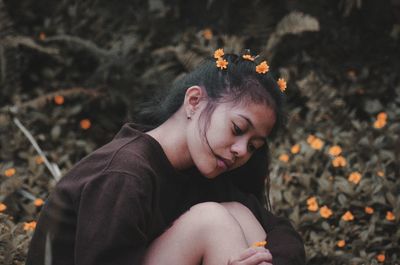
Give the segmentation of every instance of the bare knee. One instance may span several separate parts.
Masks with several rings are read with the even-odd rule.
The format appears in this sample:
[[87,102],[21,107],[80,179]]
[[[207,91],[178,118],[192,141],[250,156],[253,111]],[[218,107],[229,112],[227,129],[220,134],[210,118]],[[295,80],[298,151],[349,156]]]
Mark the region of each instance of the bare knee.
[[262,226],[254,215],[247,207],[242,204],[238,202],[225,202],[220,204],[227,209],[233,217],[237,220],[241,227],[244,233],[249,245],[257,241],[265,240],[266,236],[267,236],[265,231]]
[[236,224],[234,219],[228,210],[224,206],[219,203],[213,202],[203,202],[205,203],[200,203],[193,206],[183,215],[177,221],[181,218],[186,219],[190,219],[192,225],[194,225],[202,229],[210,229],[214,228],[219,229],[217,228],[223,227],[230,224]]

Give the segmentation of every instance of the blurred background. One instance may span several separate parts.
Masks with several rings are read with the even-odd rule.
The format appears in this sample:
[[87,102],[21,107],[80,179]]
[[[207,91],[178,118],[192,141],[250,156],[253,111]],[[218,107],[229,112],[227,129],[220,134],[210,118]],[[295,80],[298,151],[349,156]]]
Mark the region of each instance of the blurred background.
[[24,264],[27,248],[43,203],[59,178],[81,158],[110,140],[125,122],[138,122],[136,116],[143,103],[153,99],[155,94],[166,89],[173,80],[185,74],[216,49],[223,47],[226,52],[242,53],[246,49],[268,61],[275,78],[286,78],[289,118],[286,129],[271,145],[272,152],[270,197],[275,214],[288,217],[304,239],[308,264],[400,264],[400,49],[400,0],[302,0],[271,0],[267,1],[245,0],[204,0],[194,1],[172,0],[123,0],[117,1],[95,0],[54,1],[48,0],[0,0],[0,264]]

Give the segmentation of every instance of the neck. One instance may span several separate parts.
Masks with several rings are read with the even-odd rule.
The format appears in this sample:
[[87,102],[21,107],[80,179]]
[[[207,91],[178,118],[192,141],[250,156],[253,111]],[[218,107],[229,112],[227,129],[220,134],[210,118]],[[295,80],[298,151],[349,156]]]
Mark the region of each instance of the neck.
[[162,124],[154,129],[146,133],[154,138],[160,144],[168,159],[174,168],[178,170],[183,170],[187,169],[193,165],[193,164],[187,144],[186,131],[186,126],[187,122],[186,119],[181,119],[182,116],[177,113]]

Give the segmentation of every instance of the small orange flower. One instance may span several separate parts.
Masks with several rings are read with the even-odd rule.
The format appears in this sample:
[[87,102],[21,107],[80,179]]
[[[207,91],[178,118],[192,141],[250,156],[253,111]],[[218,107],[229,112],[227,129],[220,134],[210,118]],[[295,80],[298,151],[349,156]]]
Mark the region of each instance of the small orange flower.
[[383,263],[385,260],[385,254],[380,254],[376,256],[376,258],[379,262]]
[[5,170],[4,174],[6,175],[4,176],[10,177],[14,175],[15,175],[16,171],[16,169],[14,168],[7,168],[9,169]]
[[82,119],[80,122],[80,127],[84,130],[86,130],[90,128],[91,126],[91,121],[88,119]]
[[38,164],[38,165],[43,163],[44,162],[44,158],[41,156],[36,156],[35,159],[35,163]]
[[299,153],[301,148],[299,144],[296,144],[291,147],[291,152],[292,154],[296,154]]
[[317,138],[313,135],[309,135],[307,138],[307,143],[311,145],[311,143]]
[[279,160],[286,163],[289,161],[289,156],[286,154],[282,154],[279,156]]
[[335,157],[332,161],[332,165],[335,167],[343,167],[347,165],[347,163],[346,159],[342,156],[339,156]]
[[374,128],[379,129],[383,128],[386,124],[386,120],[376,120],[374,123]]
[[221,58],[224,54],[224,52],[222,48],[218,49],[214,52],[214,58],[217,59]]
[[203,30],[202,34],[204,39],[209,40],[211,40],[213,36],[213,33],[211,29],[209,28],[207,28]]
[[56,95],[54,98],[54,101],[56,105],[62,105],[64,102],[64,97],[60,95]]
[[40,32],[39,34],[39,38],[42,42],[43,41],[46,39],[46,34],[44,32]]
[[354,80],[357,76],[357,74],[355,70],[351,69],[347,71],[347,74],[350,79]]
[[353,172],[349,175],[348,180],[351,182],[355,184],[358,184],[360,181],[362,177],[360,173],[358,172]]
[[341,154],[342,150],[340,146],[339,145],[335,145],[331,147],[330,146],[329,153],[329,154],[333,156],[337,156]]
[[349,211],[348,211],[342,216],[342,220],[346,221],[350,221],[354,220],[354,218],[353,214]]
[[7,206],[5,204],[1,203],[0,204],[0,212],[2,212],[6,210],[7,208]]
[[380,170],[381,171],[377,171],[377,175],[381,177],[384,177],[385,175],[385,173],[384,172]]
[[244,54],[246,55],[242,55],[242,58],[246,60],[253,61],[255,60],[255,57],[254,57],[249,54]]
[[387,211],[386,215],[386,219],[389,221],[394,221],[395,219],[395,217],[392,211]]
[[315,196],[313,196],[307,199],[307,203],[308,205],[317,203],[317,200]]
[[327,219],[328,218],[333,214],[331,209],[330,209],[326,206],[322,206],[324,207],[321,207],[319,212],[322,217]]
[[365,210],[365,213],[369,214],[373,214],[374,213],[374,209],[371,207],[366,206],[364,210]]
[[262,61],[261,63],[256,66],[256,72],[262,74],[264,74],[268,72],[269,70],[269,66],[266,61]]
[[336,245],[340,248],[344,247],[346,243],[345,240],[339,240]]
[[387,114],[384,112],[379,112],[381,113],[377,114],[377,120],[387,120]]
[[285,91],[287,87],[287,83],[286,82],[283,78],[279,78],[277,82],[279,87],[282,92],[283,92]]
[[218,59],[216,62],[216,66],[222,70],[223,69],[227,69],[228,62],[225,59],[219,58]]
[[261,242],[256,242],[252,244],[252,247],[264,247],[267,243],[267,241],[259,241]]
[[315,212],[318,211],[319,207],[317,202],[313,203],[308,204],[308,207],[307,207],[309,211]]
[[321,150],[324,145],[324,141],[320,140],[322,139],[316,138],[310,143],[312,144],[310,144],[313,149],[317,150]]
[[24,230],[27,231],[33,231],[36,227],[36,222],[34,221],[30,222],[25,222],[24,225]]
[[38,198],[34,200],[34,205],[37,207],[39,207],[43,205],[44,203],[43,199],[39,198]]

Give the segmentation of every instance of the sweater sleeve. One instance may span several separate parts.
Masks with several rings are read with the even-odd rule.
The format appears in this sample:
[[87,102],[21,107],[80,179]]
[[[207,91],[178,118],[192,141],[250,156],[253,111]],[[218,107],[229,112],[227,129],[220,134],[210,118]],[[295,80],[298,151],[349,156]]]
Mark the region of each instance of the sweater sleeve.
[[275,216],[270,212],[258,201],[254,195],[244,193],[237,189],[234,185],[230,185],[230,191],[232,200],[237,201],[241,203],[250,209],[262,225],[267,234],[267,239],[266,237],[267,244],[265,247],[270,251],[273,257],[273,265],[305,265],[305,255],[304,244],[302,238],[295,230],[288,219]]
[[145,252],[145,247],[148,240],[146,233],[146,225],[149,219],[151,208],[151,182],[125,173],[117,172],[108,172],[86,184],[81,194],[79,204],[75,246],[75,264],[80,265],[100,265],[104,264],[125,265],[140,264]]

